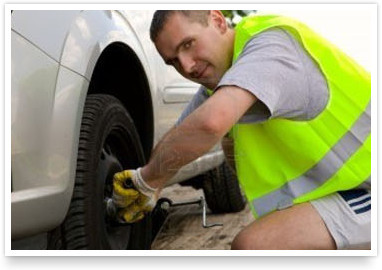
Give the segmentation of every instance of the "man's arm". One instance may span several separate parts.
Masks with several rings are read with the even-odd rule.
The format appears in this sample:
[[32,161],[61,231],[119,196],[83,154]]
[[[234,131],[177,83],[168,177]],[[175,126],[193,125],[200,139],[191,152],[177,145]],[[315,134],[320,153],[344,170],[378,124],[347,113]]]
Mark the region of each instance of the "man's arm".
[[147,165],[143,167],[141,171],[142,177],[146,183],[155,188],[162,188],[165,184],[180,168],[206,153],[215,145],[257,100],[255,96],[246,90],[233,86],[222,86],[219,90],[192,113],[178,126],[171,129],[157,145]]
[[175,124],[175,126],[177,126],[188,116],[194,111],[209,98],[209,97],[205,91],[206,91],[205,87],[204,86],[200,86],[200,87],[191,100],[183,111],[179,118]]

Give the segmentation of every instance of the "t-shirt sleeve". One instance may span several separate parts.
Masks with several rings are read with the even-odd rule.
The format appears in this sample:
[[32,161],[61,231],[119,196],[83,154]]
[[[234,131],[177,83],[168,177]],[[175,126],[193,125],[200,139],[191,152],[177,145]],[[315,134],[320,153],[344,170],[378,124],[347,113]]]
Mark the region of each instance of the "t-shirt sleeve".
[[183,111],[181,115],[175,124],[177,126],[189,115],[201,105],[208,97],[208,95],[204,86],[201,86],[197,92],[195,94],[191,100]]
[[306,112],[308,101],[309,87],[305,69],[299,53],[296,49],[296,45],[288,34],[284,30],[277,28],[272,29],[258,34],[249,41],[236,61],[232,66],[225,74],[217,86],[216,90],[223,86],[234,85],[247,90],[257,97],[258,101],[254,104],[240,120],[240,122],[258,122],[267,120],[269,118],[278,118],[301,119],[306,118]]

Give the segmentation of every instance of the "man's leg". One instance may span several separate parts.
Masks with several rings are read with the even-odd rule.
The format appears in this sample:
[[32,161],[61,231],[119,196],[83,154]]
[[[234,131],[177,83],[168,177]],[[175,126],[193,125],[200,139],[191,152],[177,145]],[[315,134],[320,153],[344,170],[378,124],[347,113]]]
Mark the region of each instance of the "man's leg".
[[291,250],[300,249],[336,249],[336,244],[320,215],[314,207],[309,203],[303,203],[289,208],[271,213],[255,221],[241,231],[235,238],[230,248],[234,249],[265,250],[276,249],[287,249]]

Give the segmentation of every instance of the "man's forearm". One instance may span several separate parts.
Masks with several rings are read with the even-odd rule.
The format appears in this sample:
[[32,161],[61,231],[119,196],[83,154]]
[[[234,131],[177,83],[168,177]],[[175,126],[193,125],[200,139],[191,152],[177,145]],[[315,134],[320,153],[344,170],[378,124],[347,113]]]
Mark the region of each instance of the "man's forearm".
[[223,87],[193,112],[178,126],[171,129],[159,143],[156,147],[147,165],[143,167],[141,171],[143,179],[152,187],[163,187],[168,180],[183,166],[201,156],[210,150],[229,130],[239,119],[252,104],[256,101],[256,97],[247,91],[233,86]]
[[142,176],[149,185],[153,187],[162,187],[165,185],[166,181],[173,177],[180,168],[198,158],[207,152],[220,140],[221,136],[207,130],[195,119],[195,115],[187,118],[178,126],[172,128],[160,142],[156,146],[147,165],[142,168]]

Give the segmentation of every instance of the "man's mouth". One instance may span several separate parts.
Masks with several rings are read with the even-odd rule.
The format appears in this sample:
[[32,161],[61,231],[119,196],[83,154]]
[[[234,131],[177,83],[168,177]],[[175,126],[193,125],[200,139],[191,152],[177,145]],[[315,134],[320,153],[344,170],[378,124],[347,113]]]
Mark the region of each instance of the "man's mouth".
[[208,67],[208,65],[206,65],[202,70],[200,73],[199,72],[196,78],[197,79],[201,79],[203,76]]

